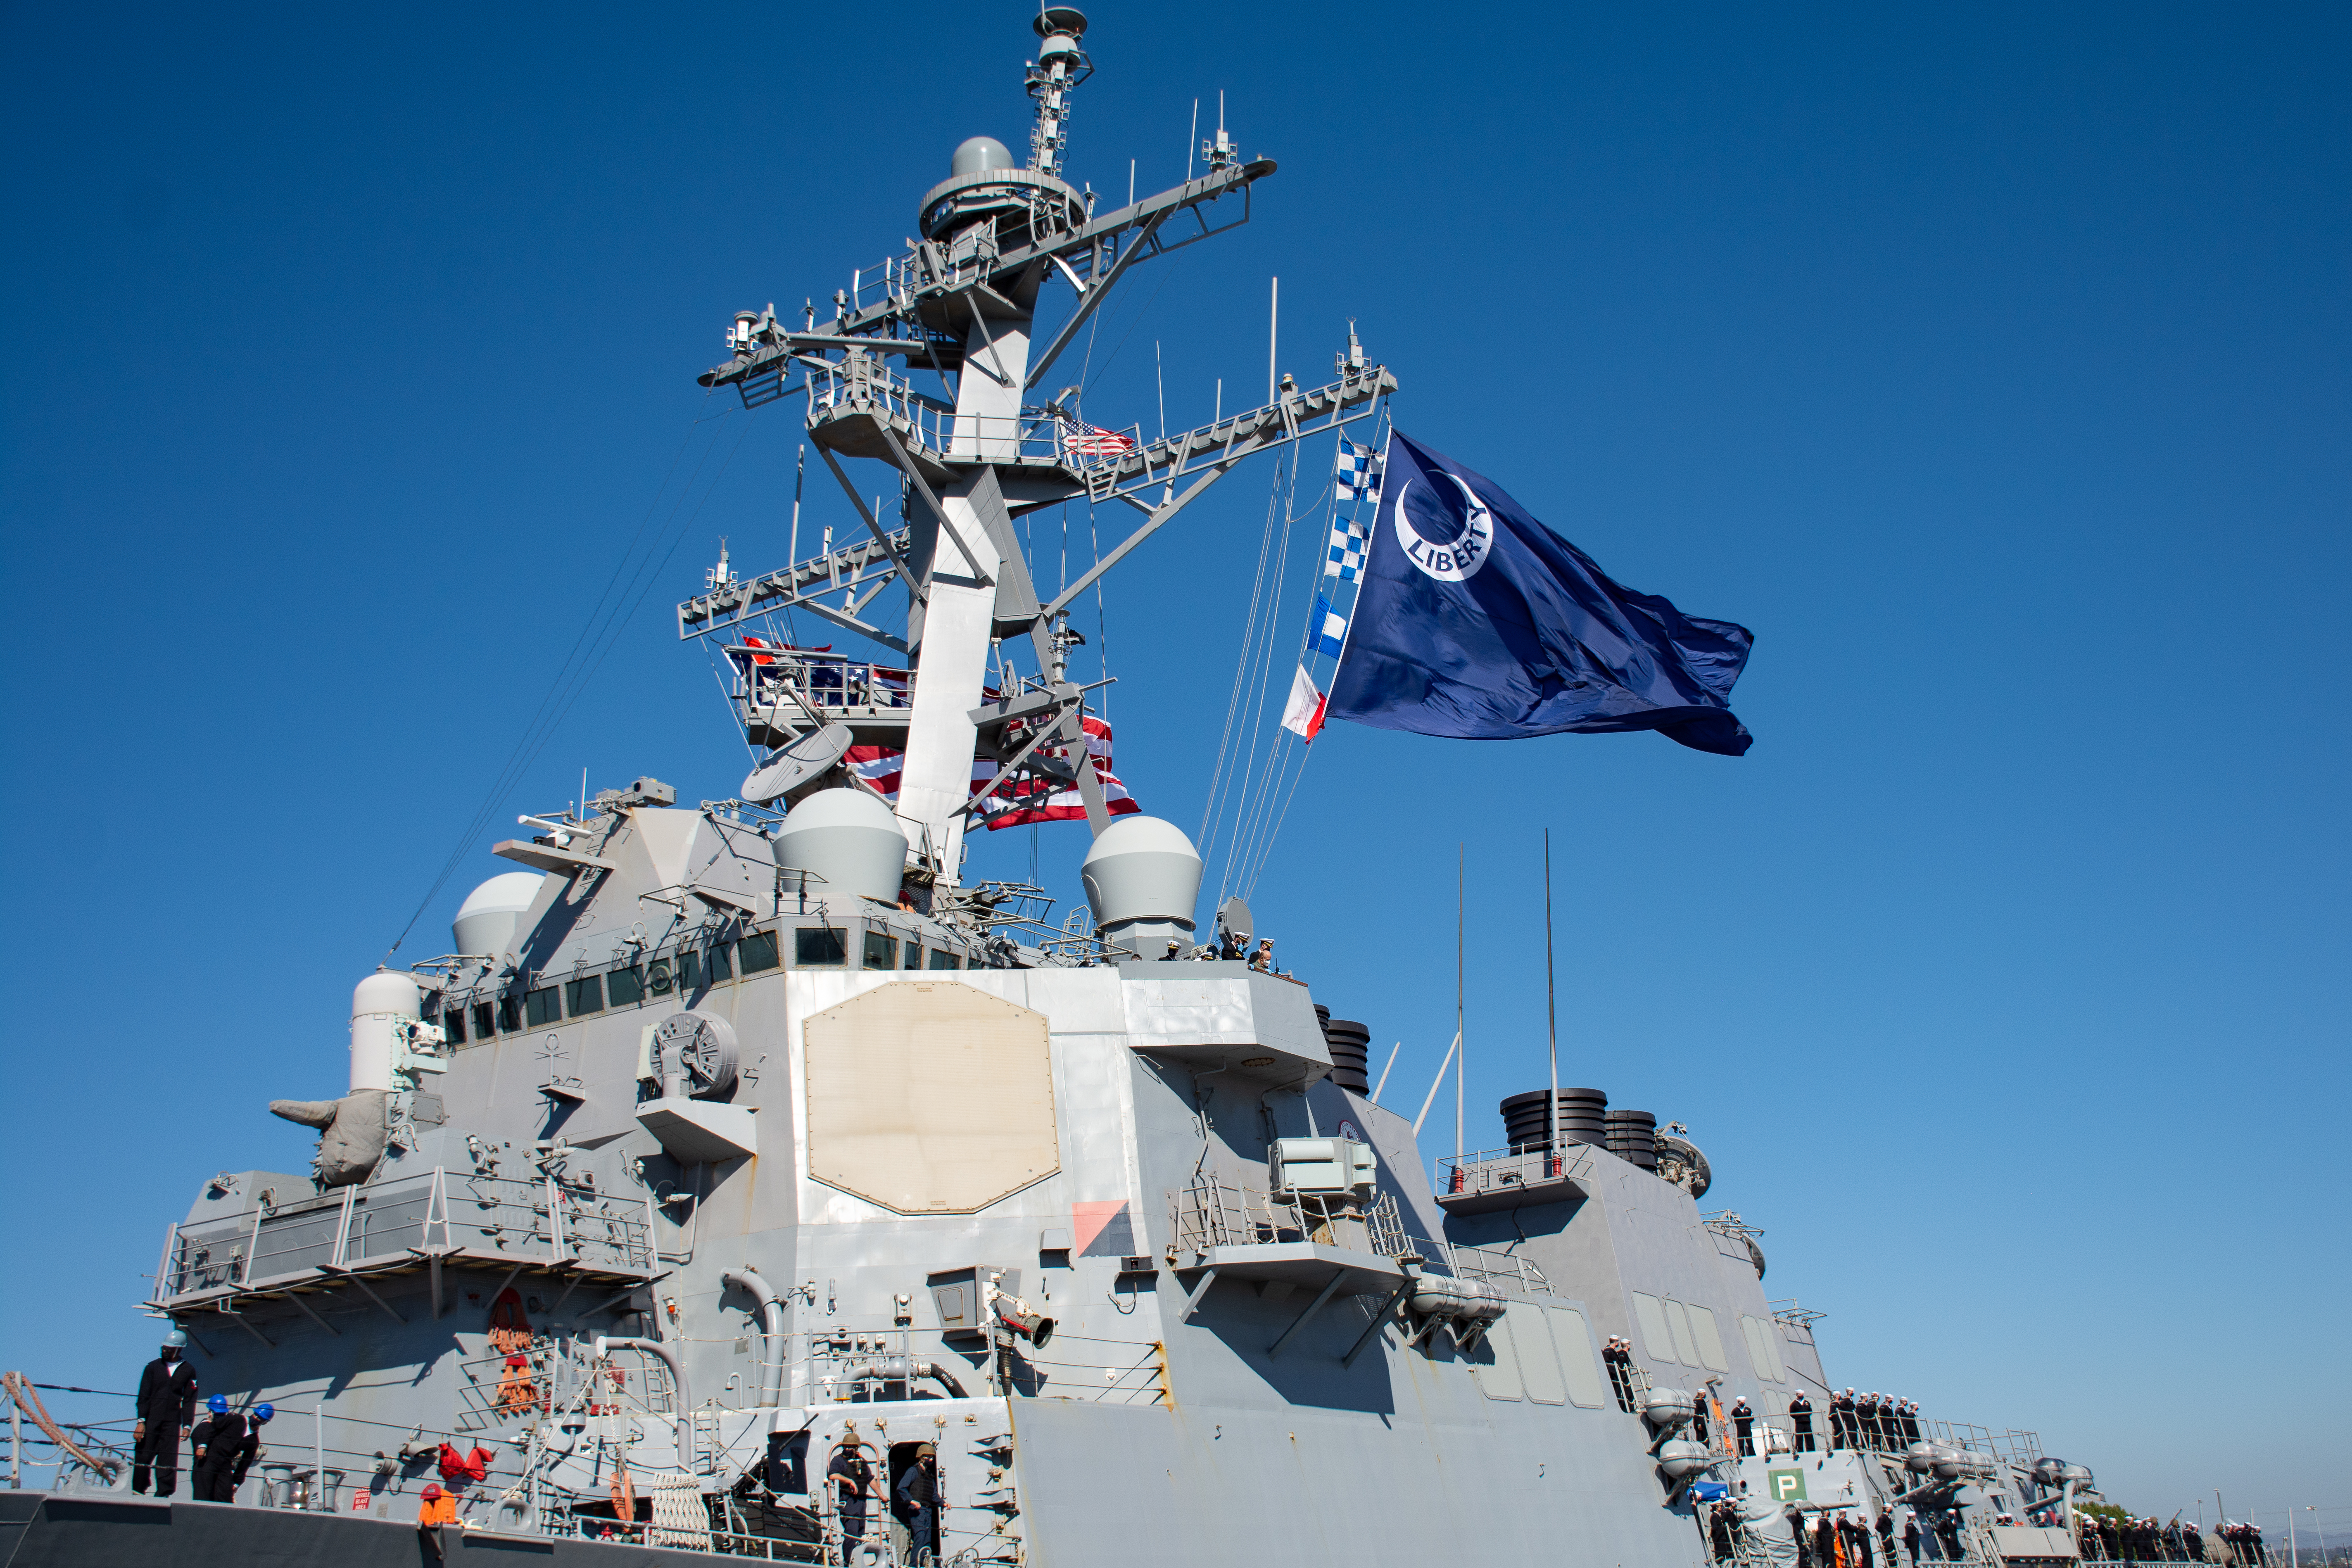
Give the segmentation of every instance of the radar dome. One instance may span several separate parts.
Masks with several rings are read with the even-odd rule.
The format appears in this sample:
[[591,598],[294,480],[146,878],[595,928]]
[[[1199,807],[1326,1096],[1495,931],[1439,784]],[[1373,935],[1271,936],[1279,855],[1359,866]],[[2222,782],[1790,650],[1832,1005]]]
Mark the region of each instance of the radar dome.
[[1192,914],[1202,874],[1202,862],[1188,837],[1174,824],[1152,816],[1130,816],[1115,819],[1093,843],[1082,866],[1082,876],[1098,934],[1148,960],[1160,958],[1171,940],[1189,942],[1194,927]]
[[[774,853],[778,866],[785,870],[806,873],[806,897],[811,906],[824,901],[835,913],[856,912],[861,896],[896,903],[902,883],[908,844],[891,808],[872,795],[857,789],[843,787],[817,791],[791,809],[777,834]],[[800,887],[787,887],[787,895],[798,897]]]
[[951,178],[984,174],[990,171],[1011,169],[1015,166],[1012,154],[1003,143],[992,137],[982,135],[967,139],[955,149],[951,162]]
[[452,924],[455,952],[497,958],[514,950],[522,918],[535,900],[544,878],[542,873],[521,871],[499,875],[482,883],[466,898]]
[[352,998],[350,1038],[351,1089],[391,1091],[398,1087],[394,1079],[396,1040],[405,1021],[417,1019],[421,1016],[422,990],[411,974],[381,968],[357,984]]

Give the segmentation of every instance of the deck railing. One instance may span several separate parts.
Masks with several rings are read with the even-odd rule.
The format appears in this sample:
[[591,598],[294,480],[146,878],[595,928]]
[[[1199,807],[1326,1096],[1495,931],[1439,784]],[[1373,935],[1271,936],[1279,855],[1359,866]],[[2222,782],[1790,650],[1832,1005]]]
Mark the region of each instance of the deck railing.
[[247,1289],[308,1271],[350,1270],[437,1249],[494,1254],[522,1263],[564,1264],[648,1274],[656,1270],[650,1199],[620,1196],[551,1176],[506,1177],[436,1167],[412,1176],[278,1203],[267,1188],[250,1208],[169,1227],[158,1274],[156,1300],[164,1301],[203,1291]]

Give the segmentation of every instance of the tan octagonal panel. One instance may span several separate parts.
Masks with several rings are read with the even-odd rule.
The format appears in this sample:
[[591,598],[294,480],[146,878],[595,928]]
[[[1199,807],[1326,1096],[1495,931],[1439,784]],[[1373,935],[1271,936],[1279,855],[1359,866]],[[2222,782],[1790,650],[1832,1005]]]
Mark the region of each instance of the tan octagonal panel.
[[961,983],[903,980],[887,984],[812,1016],[804,1025],[807,1131],[811,1177],[902,1214],[971,1213],[1058,1171],[1058,1144],[1045,1016]]

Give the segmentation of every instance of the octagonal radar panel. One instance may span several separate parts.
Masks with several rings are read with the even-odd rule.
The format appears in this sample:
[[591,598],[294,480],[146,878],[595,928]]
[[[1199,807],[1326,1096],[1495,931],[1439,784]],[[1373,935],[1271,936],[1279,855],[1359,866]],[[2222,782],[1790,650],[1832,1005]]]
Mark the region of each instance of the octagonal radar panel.
[[1058,1135],[1045,1016],[956,981],[890,982],[811,1016],[803,1025],[809,1173],[812,1179],[903,1215],[972,1214],[1058,1171]]

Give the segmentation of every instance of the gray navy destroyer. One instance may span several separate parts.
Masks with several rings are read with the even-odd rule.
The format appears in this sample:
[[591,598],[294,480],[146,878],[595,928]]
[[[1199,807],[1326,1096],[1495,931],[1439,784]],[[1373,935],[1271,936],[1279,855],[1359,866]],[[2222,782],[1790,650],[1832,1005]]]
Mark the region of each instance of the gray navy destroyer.
[[[1186,835],[1105,786],[1066,614],[1097,579],[1245,458],[1382,419],[1396,380],[1349,335],[1325,385],[1279,379],[1267,403],[1176,435],[1096,429],[1052,386],[1103,300],[1160,256],[1244,222],[1273,163],[1242,158],[1221,126],[1184,184],[1114,208],[1064,172],[1072,95],[1092,69],[1076,10],[1039,13],[1028,157],[974,137],[915,207],[918,237],[814,310],[741,311],[705,384],[756,405],[804,396],[806,437],[857,511],[852,540],[755,577],[721,563],[677,613],[680,637],[724,647],[738,719],[764,756],[733,798],[687,805],[653,775],[526,825],[456,918],[451,953],[358,983],[343,1092],[270,1107],[320,1133],[310,1172],[225,1168],[163,1234],[147,1309],[187,1341],[201,1388],[276,1412],[232,1501],[134,1493],[126,1425],[63,1425],[12,1383],[13,1489],[0,1492],[0,1558],[15,1568],[551,1557],[567,1565],[707,1556],[852,1565],[1528,1562],[1623,1568],[1795,1561],[1823,1515],[1917,1519],[1929,1559],[1979,1564],[2074,1559],[2089,1471],[2042,1454],[2035,1436],[1839,1408],[1809,1311],[1767,1300],[1758,1230],[1703,1206],[1712,1173],[1688,1132],[1587,1089],[1539,1089],[1504,1103],[1509,1148],[1424,1160],[1412,1122],[1370,1092],[1369,1036],[1270,965],[1238,900],[1196,931],[1203,861]],[[1041,888],[962,879],[966,829],[1005,805],[1051,798],[1089,823],[1083,919],[1053,923]],[[1022,551],[1019,519],[1074,499],[1137,514],[1126,540],[1050,596]],[[789,609],[891,649],[882,663],[796,645],[773,628]],[[877,516],[845,463],[882,464],[901,510]],[[430,1537],[415,1526],[428,1484],[457,1500],[460,1522]],[[928,1445],[929,1513],[891,1508]],[[869,608],[885,589],[905,597],[903,637]]]

